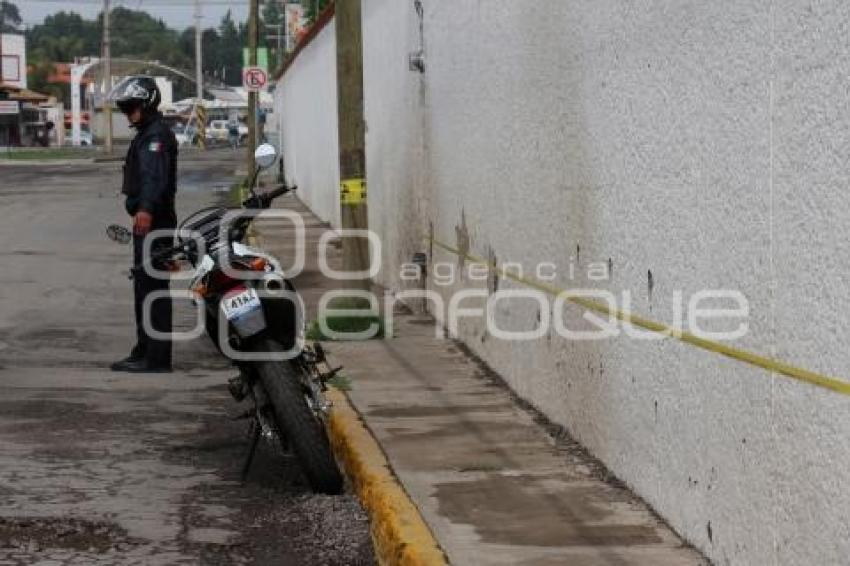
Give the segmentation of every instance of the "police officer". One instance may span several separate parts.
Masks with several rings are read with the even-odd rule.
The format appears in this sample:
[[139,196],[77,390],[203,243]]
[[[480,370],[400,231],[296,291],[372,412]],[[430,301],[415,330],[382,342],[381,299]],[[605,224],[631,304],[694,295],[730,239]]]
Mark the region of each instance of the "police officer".
[[[137,130],[125,158],[122,193],[126,196],[125,209],[133,219],[133,253],[135,266],[142,265],[145,238],[153,231],[166,230],[169,234],[176,226],[175,198],[176,186],[177,145],[174,134],[164,122],[158,108],[161,98],[160,92],[153,78],[145,76],[133,76],[117,87],[112,96],[118,107],[127,117],[131,127]],[[138,341],[128,357],[112,365],[111,370],[138,373],[162,373],[171,371],[171,341],[151,338],[145,330],[144,303],[147,296],[153,292],[169,290],[169,280],[143,269],[134,273],[135,316]],[[155,331],[170,334],[172,326],[172,308],[170,298],[159,298],[150,303],[148,320]],[[171,246],[173,235],[158,238],[151,244],[152,251]],[[153,265],[160,270],[164,265]]]

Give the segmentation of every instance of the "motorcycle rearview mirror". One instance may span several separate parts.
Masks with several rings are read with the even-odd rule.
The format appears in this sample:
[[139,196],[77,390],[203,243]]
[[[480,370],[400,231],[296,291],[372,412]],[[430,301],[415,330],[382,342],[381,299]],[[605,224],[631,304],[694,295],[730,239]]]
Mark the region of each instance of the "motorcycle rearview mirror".
[[127,244],[131,242],[132,238],[132,234],[130,230],[123,226],[115,224],[111,224],[106,229],[106,233],[108,238],[113,241],[122,244]]
[[254,152],[255,162],[260,169],[266,169],[272,166],[278,157],[277,151],[273,145],[269,143],[263,143],[258,146]]

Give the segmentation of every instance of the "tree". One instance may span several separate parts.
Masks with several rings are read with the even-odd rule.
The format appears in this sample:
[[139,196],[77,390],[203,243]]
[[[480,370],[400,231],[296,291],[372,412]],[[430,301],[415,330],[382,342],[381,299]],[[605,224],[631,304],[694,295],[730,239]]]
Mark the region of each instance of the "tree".
[[6,0],[2,0],[0,3],[0,32],[5,33],[11,33],[18,32],[22,21],[18,7],[14,4]]
[[[194,28],[179,31],[171,28],[161,19],[155,18],[146,12],[117,7],[111,11],[113,57],[146,61],[155,61],[178,69],[194,77]],[[63,11],[46,17],[42,24],[35,25],[27,33],[31,83],[33,89],[45,92],[53,92],[54,87],[62,89],[61,85],[51,86],[47,79],[52,73],[54,63],[72,62],[75,58],[100,55],[102,36],[102,14],[94,20],[85,19],[76,13]],[[245,38],[245,26],[234,21],[229,12],[222,20],[218,29],[210,28],[202,31],[202,48],[204,53],[203,70],[208,77],[217,77],[230,85],[241,84],[241,53]],[[172,77],[175,81],[175,97],[179,99],[194,94],[194,84],[186,80]],[[164,72],[153,67],[121,65],[116,72]]]
[[101,32],[98,22],[83,19],[79,14],[63,11],[46,17],[43,24],[34,26],[27,34],[27,40],[30,49],[34,52],[42,50],[46,56],[55,62],[66,62],[73,61],[74,57],[98,55],[100,50]]
[[[171,29],[160,19],[156,19],[146,12],[133,10],[121,7],[116,7],[111,11],[112,37],[111,47],[113,56],[157,61],[184,70],[192,68],[193,58],[193,52],[186,53],[179,49],[179,35],[176,31]],[[102,14],[97,20],[97,28],[102,30]]]
[[232,18],[230,10],[228,10],[222,19],[218,31],[221,43],[223,47],[220,51],[218,55],[217,67],[223,70],[223,81],[229,85],[241,85],[242,52],[242,47],[245,43],[246,33],[244,30],[244,25],[237,26]]
[[27,33],[29,73],[28,80],[29,87],[36,91],[53,95],[67,103],[70,99],[70,90],[68,86],[60,83],[50,83],[49,78],[54,72],[54,63],[73,61],[75,57],[98,54],[100,47],[100,32],[95,22],[83,19],[79,14],[64,11],[46,17],[43,23],[34,27]]
[[305,14],[305,18],[309,25],[315,23],[321,13],[331,2],[331,0],[300,0],[301,5],[304,6]]
[[34,90],[38,92],[56,97],[56,99],[70,104],[70,89],[65,85],[58,83],[53,83],[49,81],[49,77],[54,71],[54,65],[50,60],[43,58],[36,58],[35,62],[29,63],[28,81],[28,85]]

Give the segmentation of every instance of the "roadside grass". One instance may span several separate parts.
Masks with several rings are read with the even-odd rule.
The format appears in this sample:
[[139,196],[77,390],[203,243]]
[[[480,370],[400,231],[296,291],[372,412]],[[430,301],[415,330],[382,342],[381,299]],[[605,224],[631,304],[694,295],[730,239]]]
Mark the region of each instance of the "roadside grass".
[[[326,328],[336,333],[352,333],[368,331],[372,325],[378,325],[377,333],[370,339],[377,339],[385,337],[385,329],[382,317],[375,315],[358,316],[340,314],[325,317]],[[359,311],[370,311],[370,305],[368,300],[360,298],[348,297],[336,297],[329,302],[328,308],[333,309]],[[306,334],[306,339],[314,341],[335,341],[334,337],[325,335],[318,321],[314,320],[310,325]]]
[[12,149],[0,150],[0,159],[27,160],[56,160],[93,158],[98,156],[98,152],[91,148],[38,148]]

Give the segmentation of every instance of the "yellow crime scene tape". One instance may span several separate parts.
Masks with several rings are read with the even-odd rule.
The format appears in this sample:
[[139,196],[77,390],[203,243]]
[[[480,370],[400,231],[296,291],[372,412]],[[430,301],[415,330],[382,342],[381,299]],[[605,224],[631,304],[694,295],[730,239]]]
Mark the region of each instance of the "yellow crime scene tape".
[[442,249],[473,262],[484,265],[500,273],[504,277],[555,296],[563,295],[565,299],[586,309],[608,315],[635,326],[671,337],[700,348],[780,374],[846,395],[850,395],[850,382],[824,375],[758,354],[699,337],[693,334],[671,326],[620,310],[612,308],[605,303],[593,299],[571,295],[570,291],[556,287],[535,279],[516,274],[500,268],[497,263],[491,262],[462,251],[432,238],[425,239]]
[[348,179],[341,181],[340,188],[340,202],[344,205],[358,205],[362,204],[366,201],[367,195],[366,183],[365,179],[360,178],[356,179]]

